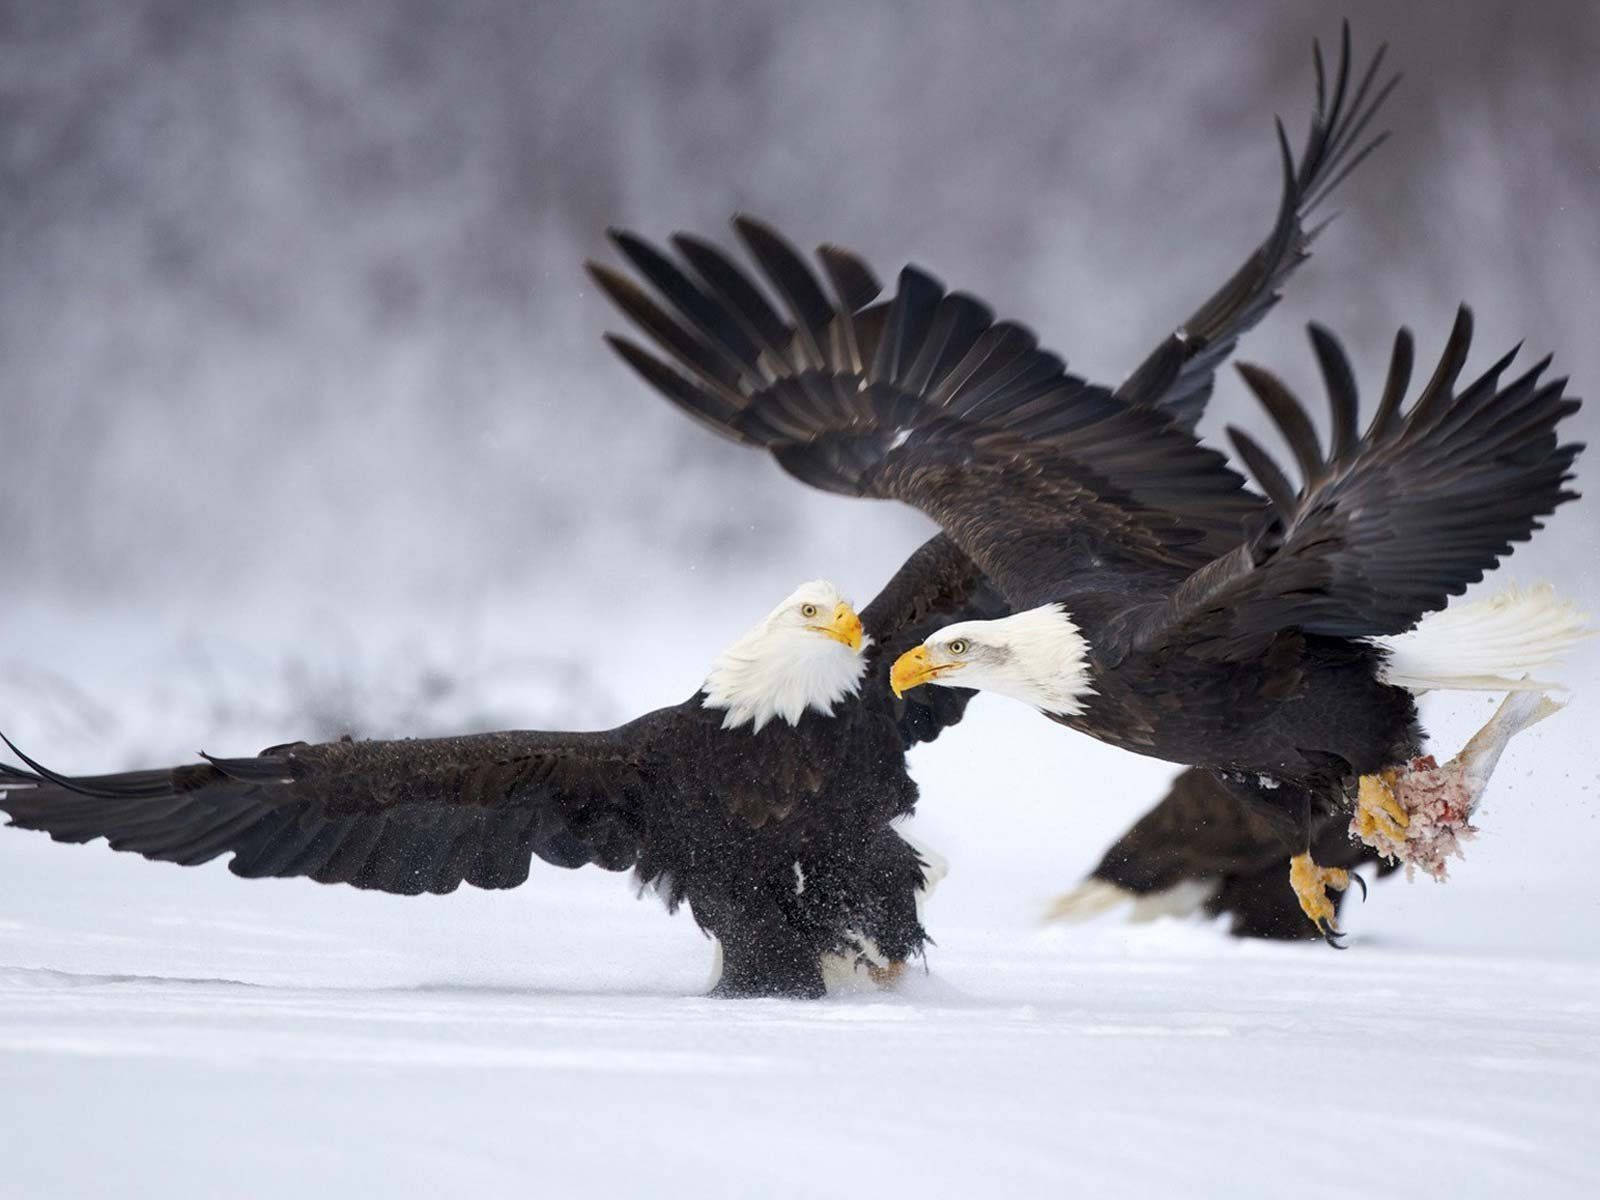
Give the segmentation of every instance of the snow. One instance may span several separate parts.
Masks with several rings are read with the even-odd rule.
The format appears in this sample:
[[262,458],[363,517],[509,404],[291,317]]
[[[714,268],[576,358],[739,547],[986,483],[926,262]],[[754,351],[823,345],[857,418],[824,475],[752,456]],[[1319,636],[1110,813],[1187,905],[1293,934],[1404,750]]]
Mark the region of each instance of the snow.
[[[0,1195],[575,1194],[816,1197],[903,1189],[930,1196],[1013,1194],[1340,1196],[1376,1185],[1426,1195],[1593,1195],[1600,1182],[1592,1125],[1600,1100],[1600,967],[1590,866],[1600,842],[1593,775],[1575,742],[1597,708],[1581,694],[1570,708],[1511,743],[1479,818],[1485,830],[1446,885],[1387,881],[1344,909],[1352,950],[1233,942],[1201,920],[1043,928],[1040,912],[1159,791],[1170,771],[1068,735],[1007,701],[976,703],[966,725],[914,757],[925,795],[913,832],[953,862],[925,914],[938,945],[898,994],[853,993],[818,1003],[704,999],[711,944],[616,875],[539,869],[524,889],[426,899],[377,896],[300,881],[238,881],[220,863],[190,870],[0,829],[0,1163]],[[249,736],[227,723],[190,734],[170,726],[202,714],[136,703],[137,684],[124,678],[93,693],[122,719],[112,744],[35,724],[32,750],[86,768],[195,745],[235,752]],[[697,646],[679,646],[628,687],[654,704],[679,696]],[[1481,697],[1428,702],[1440,749],[1449,752],[1486,716]],[[624,629],[596,655],[598,677],[614,680],[651,633]],[[263,743],[278,732],[271,688],[260,689],[247,724]],[[1592,655],[1573,674],[1593,678]]]

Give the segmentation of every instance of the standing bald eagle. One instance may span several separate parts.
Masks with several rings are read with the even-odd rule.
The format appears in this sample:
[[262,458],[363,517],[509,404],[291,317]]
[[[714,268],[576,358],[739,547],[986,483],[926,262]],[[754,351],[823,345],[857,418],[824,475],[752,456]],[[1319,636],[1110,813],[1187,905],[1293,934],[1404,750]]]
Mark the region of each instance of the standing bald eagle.
[[916,904],[927,866],[890,823],[911,813],[917,790],[905,767],[905,751],[962,717],[965,694],[898,699],[889,694],[886,671],[893,656],[950,617],[1003,611],[973,566],[948,540],[936,538],[913,555],[860,617],[825,581],[803,585],[717,659],[701,689],[687,701],[596,734],[512,732],[426,740],[282,744],[251,758],[69,779],[24,758],[33,772],[0,767],[0,807],[15,825],[73,843],[105,837],[113,848],[192,866],[232,852],[231,871],[243,877],[297,876],[402,894],[451,892],[463,882],[486,888],[514,888],[526,879],[534,856],[556,866],[632,870],[673,908],[684,901],[722,950],[720,994],[812,996],[824,991],[823,969],[839,960],[892,976],[924,946]]

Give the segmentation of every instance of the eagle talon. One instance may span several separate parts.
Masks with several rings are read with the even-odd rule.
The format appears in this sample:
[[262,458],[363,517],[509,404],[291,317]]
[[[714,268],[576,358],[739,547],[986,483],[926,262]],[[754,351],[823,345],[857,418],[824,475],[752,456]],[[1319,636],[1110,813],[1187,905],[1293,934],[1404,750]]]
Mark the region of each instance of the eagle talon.
[[1354,878],[1364,886],[1359,877],[1344,869],[1320,867],[1312,859],[1308,851],[1294,856],[1290,861],[1290,882],[1304,913],[1327,943],[1337,949],[1347,949],[1338,939],[1347,935],[1335,925],[1336,909],[1326,893],[1329,888],[1343,892]]
[[1361,899],[1364,904],[1367,900],[1368,890],[1364,878],[1354,872],[1350,872],[1350,880],[1359,886]]
[[863,956],[862,962],[869,977],[876,986],[883,990],[891,990],[899,986],[907,970],[907,962],[903,959],[896,960],[880,965]]

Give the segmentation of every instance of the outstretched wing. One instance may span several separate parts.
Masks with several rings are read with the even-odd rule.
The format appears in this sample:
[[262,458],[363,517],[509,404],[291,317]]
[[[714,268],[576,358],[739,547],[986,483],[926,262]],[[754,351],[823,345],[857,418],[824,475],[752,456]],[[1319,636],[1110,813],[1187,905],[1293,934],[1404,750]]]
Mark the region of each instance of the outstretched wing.
[[[1084,883],[1058,900],[1053,915],[1069,918],[1092,915],[1126,898],[1143,903],[1144,911],[1169,912],[1204,910],[1208,916],[1229,914],[1235,936],[1302,938],[1319,936],[1304,916],[1287,881],[1289,857],[1307,848],[1305,840],[1289,836],[1281,821],[1264,815],[1249,793],[1210,771],[1192,767],[1179,774],[1166,795],[1109,848]],[[1348,814],[1340,813],[1319,821],[1310,842],[1314,860],[1321,865],[1352,868],[1373,862],[1382,876],[1393,870],[1369,848],[1347,836]]]
[[1212,391],[1215,369],[1233,353],[1238,341],[1275,305],[1289,276],[1310,254],[1310,246],[1322,226],[1307,230],[1305,223],[1337,185],[1388,137],[1386,132],[1365,138],[1371,120],[1400,79],[1395,74],[1375,88],[1387,47],[1381,45],[1351,93],[1352,59],[1348,21],[1342,28],[1340,56],[1330,98],[1320,44],[1312,45],[1317,94],[1312,119],[1298,161],[1291,152],[1281,121],[1276,124],[1283,174],[1280,202],[1273,228],[1237,272],[1151,353],[1117,390],[1116,397],[1131,405],[1158,407],[1184,428],[1194,430]]
[[1244,545],[1191,576],[1136,641],[1180,640],[1195,651],[1225,657],[1253,651],[1280,629],[1349,637],[1400,633],[1478,580],[1574,492],[1564,487],[1581,444],[1558,444],[1557,424],[1580,406],[1565,394],[1566,379],[1542,380],[1548,357],[1504,386],[1500,383],[1516,349],[1459,392],[1455,385],[1467,357],[1472,331],[1471,311],[1462,307],[1434,376],[1408,412],[1401,409],[1414,355],[1409,331],[1398,333],[1382,401],[1365,435],[1358,436],[1358,398],[1353,372],[1340,344],[1321,326],[1309,330],[1331,404],[1331,446],[1325,457],[1306,411],[1279,380],[1258,367],[1239,368],[1290,446],[1305,480],[1299,490],[1254,440],[1235,428],[1228,431],[1237,451],[1271,500],[1272,511]]
[[584,734],[506,733],[431,740],[294,744],[271,748],[255,758],[219,759],[174,768],[75,778],[60,776],[18,753],[34,772],[0,766],[0,807],[17,827],[46,831],[57,841],[86,842],[104,836],[113,849],[192,866],[232,852],[231,871],[243,877],[296,876],[401,894],[448,893],[464,881],[483,888],[511,888],[527,880],[532,855],[566,868],[593,862],[612,871],[629,868],[641,854],[642,806],[649,778],[636,723],[611,732]]
[[619,248],[674,312],[618,272],[590,263],[593,276],[664,357],[620,336],[607,339],[647,382],[706,426],[739,442],[767,448],[789,473],[827,491],[904,500],[930,514],[1016,606],[1057,597],[1061,578],[1107,560],[1184,573],[1239,541],[1243,520],[1262,508],[1224,461],[1153,409],[1132,408],[1072,374],[1020,324],[994,320],[987,306],[908,266],[888,303],[872,304],[879,288],[869,268],[848,252],[825,246],[817,254],[835,299],[777,232],[742,216],[734,227],[789,313],[787,320],[731,258],[698,238],[674,237],[683,264],[629,233],[613,234]]
[[889,667],[901,653],[919,644],[944,625],[970,619],[989,619],[1004,616],[1010,609],[974,562],[943,534],[931,538],[913,553],[861,614],[864,628],[872,638],[866,687],[892,708],[907,747],[936,738],[943,729],[959,721],[975,691],[955,688],[919,688],[896,698],[888,682]]

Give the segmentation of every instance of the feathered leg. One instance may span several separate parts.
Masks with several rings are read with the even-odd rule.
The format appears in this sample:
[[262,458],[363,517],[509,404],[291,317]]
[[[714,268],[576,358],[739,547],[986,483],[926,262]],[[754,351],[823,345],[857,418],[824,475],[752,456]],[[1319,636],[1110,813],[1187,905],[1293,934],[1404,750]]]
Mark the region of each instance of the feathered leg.
[[1353,881],[1361,888],[1363,899],[1366,893],[1365,881],[1346,868],[1320,866],[1312,856],[1312,837],[1315,826],[1313,812],[1317,799],[1311,789],[1295,788],[1295,794],[1305,850],[1289,859],[1289,881],[1302,911],[1327,943],[1337,949],[1345,949],[1343,932],[1336,923],[1337,905],[1327,894],[1330,888],[1337,892],[1345,892]]
[[[1280,940],[1301,940],[1319,935],[1307,922],[1294,896],[1282,887],[1287,855],[1260,870],[1226,876],[1216,894],[1204,904],[1204,911],[1211,916],[1226,914],[1231,917],[1231,936]],[[1340,866],[1350,870],[1358,886],[1363,880],[1353,872],[1363,864],[1379,864],[1378,856],[1370,849],[1350,840],[1345,831],[1347,822],[1341,815],[1321,819],[1311,850],[1312,859],[1321,866]],[[1335,920],[1347,892],[1333,891],[1325,895],[1335,908]],[[1377,867],[1380,877],[1393,867]]]
[[713,996],[731,998],[777,997],[814,999],[825,995],[825,989],[818,952],[812,943],[778,916],[774,919],[733,920],[716,932],[722,951],[721,977],[709,993]]
[[737,877],[703,881],[690,887],[688,899],[697,923],[719,941],[721,972],[710,991],[711,996],[734,998],[763,997],[816,998],[825,994],[819,948],[813,934],[792,919],[761,878]]
[[945,865],[940,857],[911,842],[895,830],[883,830],[865,847],[818,872],[814,887],[837,890],[840,908],[830,923],[845,930],[845,945],[826,956],[824,971],[831,985],[844,990],[857,986],[858,972],[880,989],[894,988],[905,976],[911,959],[921,955],[927,937],[919,919],[923,898],[945,873]]

